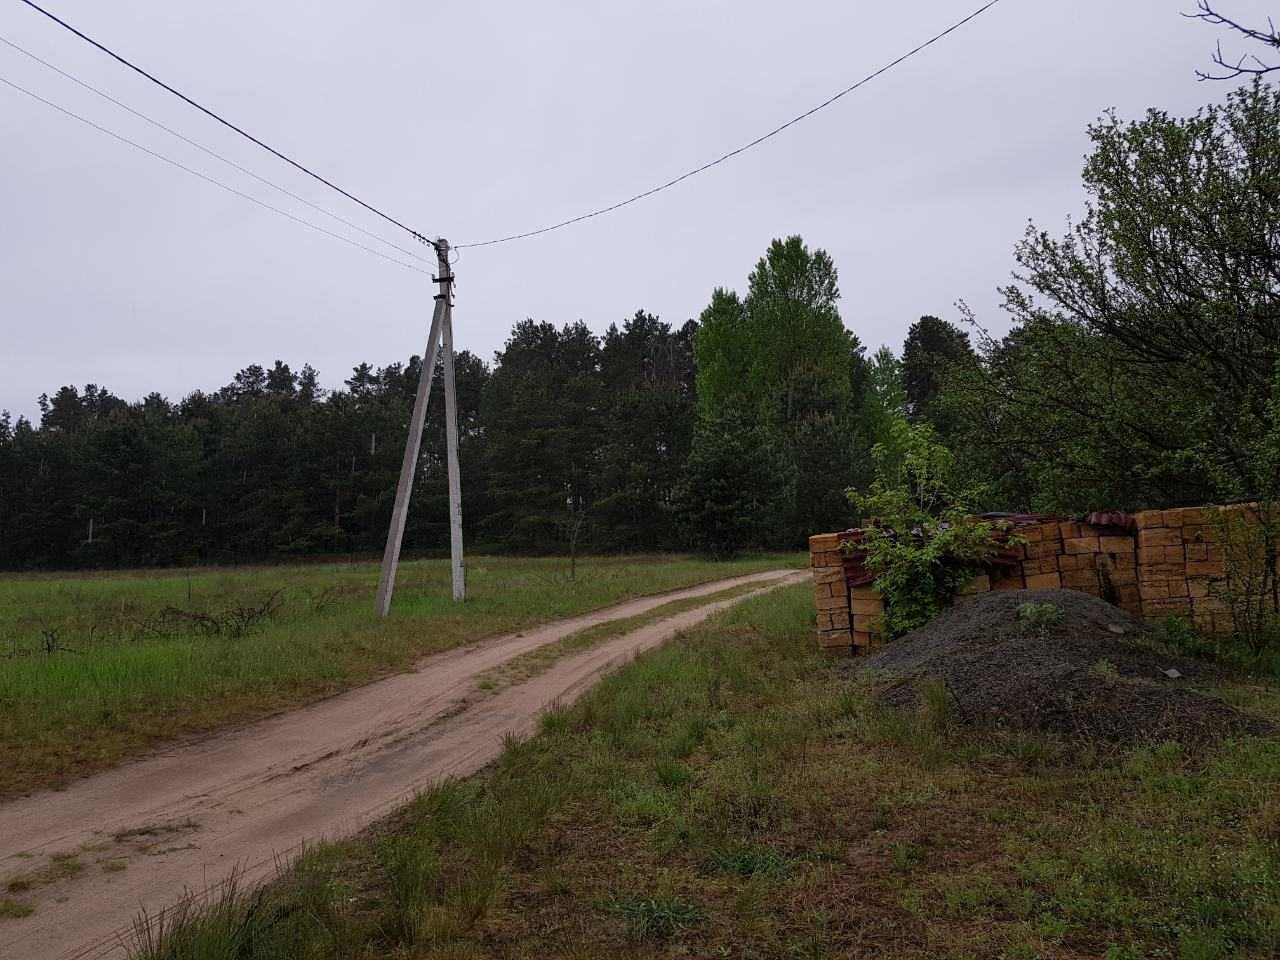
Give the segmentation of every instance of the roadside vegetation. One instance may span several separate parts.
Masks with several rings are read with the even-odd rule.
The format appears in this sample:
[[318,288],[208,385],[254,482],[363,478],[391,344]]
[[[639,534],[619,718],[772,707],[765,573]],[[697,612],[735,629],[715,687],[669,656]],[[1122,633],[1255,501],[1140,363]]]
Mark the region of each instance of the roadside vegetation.
[[[958,723],[944,691],[924,689],[915,710],[889,710],[849,675],[848,664],[814,653],[809,588],[799,586],[744,603],[611,676],[573,708],[546,715],[540,736],[509,745],[499,761],[479,777],[439,785],[365,837],[311,849],[280,881],[260,892],[233,889],[156,927],[138,957],[148,960],[405,957],[427,958],[740,957],[1017,958],[1270,957],[1280,948],[1280,747],[1275,739],[1230,740],[1196,755],[1168,742],[1098,752],[1016,730],[976,733]],[[1280,721],[1280,688],[1240,681],[1219,690],[1241,708]]]
[[759,583],[741,585],[701,596],[674,600],[656,607],[642,614],[610,621],[583,629],[552,643],[537,648],[503,663],[481,675],[477,683],[477,690],[484,692],[493,692],[525,681],[543,672],[568,655],[592,648],[607,641],[688,611],[740,597],[762,588]]
[[373,563],[0,578],[0,795],[51,785],[100,769],[163,740],[286,709],[412,665],[416,658],[470,641],[577,614],[632,598],[753,572],[802,564],[800,556],[772,555],[719,564],[676,556],[581,558],[572,580],[565,560],[472,557],[468,569],[468,601],[460,606],[450,601],[448,561],[417,561],[402,565],[392,617],[382,621],[372,613],[378,566]]

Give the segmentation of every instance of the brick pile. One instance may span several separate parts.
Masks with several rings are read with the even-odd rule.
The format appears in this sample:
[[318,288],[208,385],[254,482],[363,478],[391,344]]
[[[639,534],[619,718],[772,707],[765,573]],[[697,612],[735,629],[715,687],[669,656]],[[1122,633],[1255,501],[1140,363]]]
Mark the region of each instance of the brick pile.
[[[1210,512],[1202,507],[1144,511],[1136,515],[1138,552],[1143,615],[1151,620],[1175,615],[1188,620],[1200,631],[1215,633],[1230,633],[1233,623],[1230,608],[1223,595],[1226,591],[1226,557]],[[1240,505],[1233,510],[1250,510],[1252,505]]]
[[863,585],[850,587],[847,581],[847,557],[840,544],[840,534],[824,534],[811,537],[809,543],[816,606],[819,647],[826,650],[849,652],[851,648],[867,648],[879,641],[884,608],[883,601],[872,587]]
[[869,648],[879,645],[882,640],[883,632],[884,601],[874,587],[867,585],[850,588],[851,605],[852,609],[853,643],[856,652],[866,652]]
[[[1135,615],[1154,620],[1172,616],[1184,618],[1202,633],[1231,633],[1233,620],[1227,598],[1226,549],[1220,539],[1212,508],[1190,507],[1142,512],[1135,515],[1136,535],[1123,525],[1104,527],[1073,521],[1046,520],[1017,526],[1014,532],[1025,544],[1005,547],[989,570],[961,589],[959,600],[992,590],[1037,589],[1069,589],[1099,597]],[[841,547],[841,537],[857,539],[855,532],[815,536],[810,539],[821,647],[859,652],[879,643],[884,603],[867,580],[866,568]],[[1248,523],[1258,523],[1258,504],[1241,504],[1222,509],[1240,513]]]
[[811,565],[815,594],[818,640],[820,649],[836,651],[848,651],[853,646],[851,606],[839,544],[839,535],[834,533],[811,536],[809,541]]
[[1015,533],[1027,543],[1022,548],[1020,570],[996,575],[992,582],[992,589],[1070,589],[1101,598],[1135,614],[1140,612],[1140,602],[1135,539],[1129,534],[1074,521],[1055,521],[1020,527]]

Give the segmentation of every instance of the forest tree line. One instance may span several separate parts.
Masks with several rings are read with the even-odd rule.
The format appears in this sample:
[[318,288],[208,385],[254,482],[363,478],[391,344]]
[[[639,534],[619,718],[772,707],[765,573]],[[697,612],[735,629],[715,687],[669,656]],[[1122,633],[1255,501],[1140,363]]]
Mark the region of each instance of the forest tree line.
[[[717,290],[702,318],[674,326],[642,311],[598,336],[583,323],[518,322],[491,364],[464,350],[456,359],[464,525],[469,542],[482,549],[526,552],[700,549],[719,556],[746,547],[798,547],[813,528],[850,523],[844,490],[872,442],[861,408],[872,402],[874,363],[840,320],[835,268],[828,256],[793,238],[773,243],[750,277],[746,296]],[[323,391],[315,368],[282,363],[247,366],[216,392],[197,391],[174,403],[156,393],[132,404],[95,385],[67,386],[41,398],[39,423],[0,415],[0,565],[7,569],[212,563],[378,552],[384,541],[421,362],[416,355],[403,364],[355,367],[341,389]],[[412,550],[442,550],[448,541],[441,377],[436,376],[405,543]],[[757,336],[772,329],[785,344]],[[808,330],[808,341],[788,334]]]
[[[717,289],[698,319],[675,326],[643,311],[597,336],[583,323],[518,322],[491,364],[465,351],[457,357],[464,526],[472,546],[517,552],[700,550],[717,556],[752,547],[795,548],[812,532],[842,529],[857,521],[847,491],[868,489],[872,462],[893,464],[892,447],[905,424],[949,449],[958,479],[988,509],[1078,512],[1280,497],[1280,95],[1260,78],[1188,119],[1153,111],[1133,122],[1107,115],[1089,129],[1093,147],[1083,171],[1086,211],[1062,237],[1032,225],[1015,248],[1017,271],[1003,293],[1011,331],[994,337],[962,305],[959,325],[928,315],[911,324],[901,351],[868,352],[840,316],[837,266],[796,236],[772,242],[740,291]],[[249,365],[220,390],[171,401],[155,393],[132,404],[97,386],[64,387],[41,399],[39,423],[0,415],[0,569],[151,565],[377,553],[384,539],[421,360],[355,368],[341,389],[325,392],[311,366]],[[441,396],[437,376],[406,541],[410,550],[440,550],[447,544]]]

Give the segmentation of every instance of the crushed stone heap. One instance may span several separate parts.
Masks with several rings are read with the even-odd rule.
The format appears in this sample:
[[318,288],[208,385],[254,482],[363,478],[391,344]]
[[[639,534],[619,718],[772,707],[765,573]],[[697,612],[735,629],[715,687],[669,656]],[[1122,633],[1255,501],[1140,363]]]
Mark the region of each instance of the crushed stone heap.
[[[1175,741],[1192,748],[1233,736],[1275,734],[1275,726],[1196,689],[1224,678],[1221,669],[1205,662],[1165,652],[1149,640],[1146,624],[1100,599],[1067,590],[1020,590],[982,594],[948,609],[930,623],[893,642],[875,654],[850,665],[852,672],[871,681],[887,705],[908,708],[917,704],[920,685],[930,679],[942,681],[947,688],[954,718],[962,723],[1052,734],[1067,740],[1119,745]],[[1027,603],[1055,605],[1062,617],[1051,624],[1033,624],[1018,614]]]

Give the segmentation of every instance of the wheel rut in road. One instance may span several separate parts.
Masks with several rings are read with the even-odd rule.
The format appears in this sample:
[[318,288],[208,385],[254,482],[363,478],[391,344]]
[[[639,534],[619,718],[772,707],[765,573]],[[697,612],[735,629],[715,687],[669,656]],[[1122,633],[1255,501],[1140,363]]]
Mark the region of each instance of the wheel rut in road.
[[[782,570],[737,577],[650,597],[433,655],[416,668],[283,715],[163,751],[75,783],[65,790],[35,794],[0,806],[0,887],[19,876],[33,877],[35,890],[24,898],[36,908],[29,917],[0,921],[0,959],[33,960],[127,956],[135,919],[142,913],[155,917],[184,897],[201,896],[234,875],[241,884],[258,884],[274,875],[281,860],[306,843],[352,835],[442,778],[471,775],[497,756],[507,734],[528,735],[549,705],[570,702],[615,666],[752,595],[804,580],[801,572]],[[759,589],[680,612],[557,659],[532,678],[477,697],[476,678],[507,661],[591,627],[641,615],[673,601],[701,597],[750,584]]]

